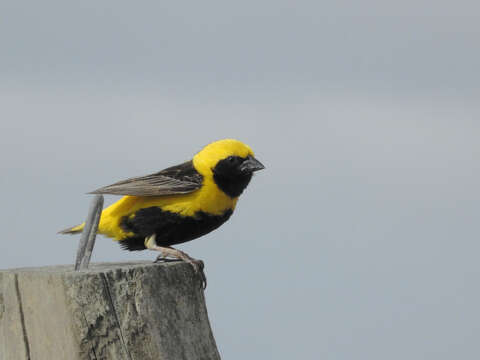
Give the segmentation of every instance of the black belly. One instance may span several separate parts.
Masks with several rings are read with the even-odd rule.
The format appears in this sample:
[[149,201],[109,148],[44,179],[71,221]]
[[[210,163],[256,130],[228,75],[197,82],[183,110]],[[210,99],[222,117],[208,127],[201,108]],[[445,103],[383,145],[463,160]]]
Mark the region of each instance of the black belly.
[[132,236],[120,241],[122,248],[132,251],[146,249],[144,243],[146,237],[156,234],[156,242],[158,246],[170,246],[192,240],[204,235],[214,230],[227,221],[234,211],[230,209],[220,215],[213,215],[200,211],[193,216],[183,216],[169,211],[165,211],[158,207],[150,207],[138,210],[133,218],[124,217],[121,221],[121,227],[127,232],[131,232],[136,234]]

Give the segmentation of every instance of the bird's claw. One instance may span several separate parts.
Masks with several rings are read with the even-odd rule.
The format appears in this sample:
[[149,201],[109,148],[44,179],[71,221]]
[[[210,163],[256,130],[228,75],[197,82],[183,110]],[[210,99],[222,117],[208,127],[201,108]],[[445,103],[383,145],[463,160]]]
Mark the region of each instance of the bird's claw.
[[171,262],[184,261],[190,264],[193,268],[195,273],[199,275],[201,280],[201,287],[204,291],[205,290],[207,286],[207,281],[206,276],[204,270],[205,266],[203,261],[201,260],[191,258],[183,259],[175,259],[167,258],[162,255],[159,255],[154,262],[155,263],[166,262]]
[[199,275],[201,280],[201,287],[204,291],[206,289],[207,285],[207,281],[206,276],[204,270],[204,263],[202,260],[192,259],[188,262],[193,266],[195,273]]
[[163,263],[171,262],[175,262],[182,261],[181,259],[177,259],[167,258],[161,255],[159,255],[154,261],[154,263],[158,263],[165,262]]

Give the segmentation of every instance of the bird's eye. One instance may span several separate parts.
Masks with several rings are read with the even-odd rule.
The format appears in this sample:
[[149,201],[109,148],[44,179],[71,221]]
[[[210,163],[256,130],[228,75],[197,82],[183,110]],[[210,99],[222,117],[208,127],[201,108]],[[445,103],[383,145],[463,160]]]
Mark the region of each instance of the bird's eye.
[[231,156],[227,158],[228,162],[233,163],[234,163],[236,159],[234,158],[236,157]]

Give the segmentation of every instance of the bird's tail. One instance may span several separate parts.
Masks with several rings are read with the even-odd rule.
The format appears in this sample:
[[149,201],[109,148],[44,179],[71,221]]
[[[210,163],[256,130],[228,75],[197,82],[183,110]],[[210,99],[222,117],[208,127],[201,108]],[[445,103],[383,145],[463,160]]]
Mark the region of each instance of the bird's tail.
[[82,223],[82,224],[72,227],[59,231],[58,234],[77,234],[82,232],[85,225],[85,223]]

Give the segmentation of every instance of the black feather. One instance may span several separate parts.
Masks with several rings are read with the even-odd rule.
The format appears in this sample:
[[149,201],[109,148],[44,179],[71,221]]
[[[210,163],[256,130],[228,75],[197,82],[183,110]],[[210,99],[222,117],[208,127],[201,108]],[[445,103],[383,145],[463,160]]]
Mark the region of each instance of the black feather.
[[165,211],[158,207],[150,207],[138,210],[133,218],[125,217],[123,218],[120,225],[125,231],[134,233],[135,235],[120,241],[122,248],[130,251],[143,250],[146,248],[144,244],[145,238],[150,236],[156,233],[156,245],[166,247],[192,240],[204,235],[214,230],[227,221],[234,211],[230,209],[219,215],[213,215],[200,211],[193,216],[183,216],[169,211]]
[[236,156],[231,156],[219,161],[215,167],[212,170],[214,174],[214,180],[218,187],[226,194],[232,198],[240,196],[249,183],[252,177],[252,173],[247,173],[240,171],[241,164],[247,159]]

